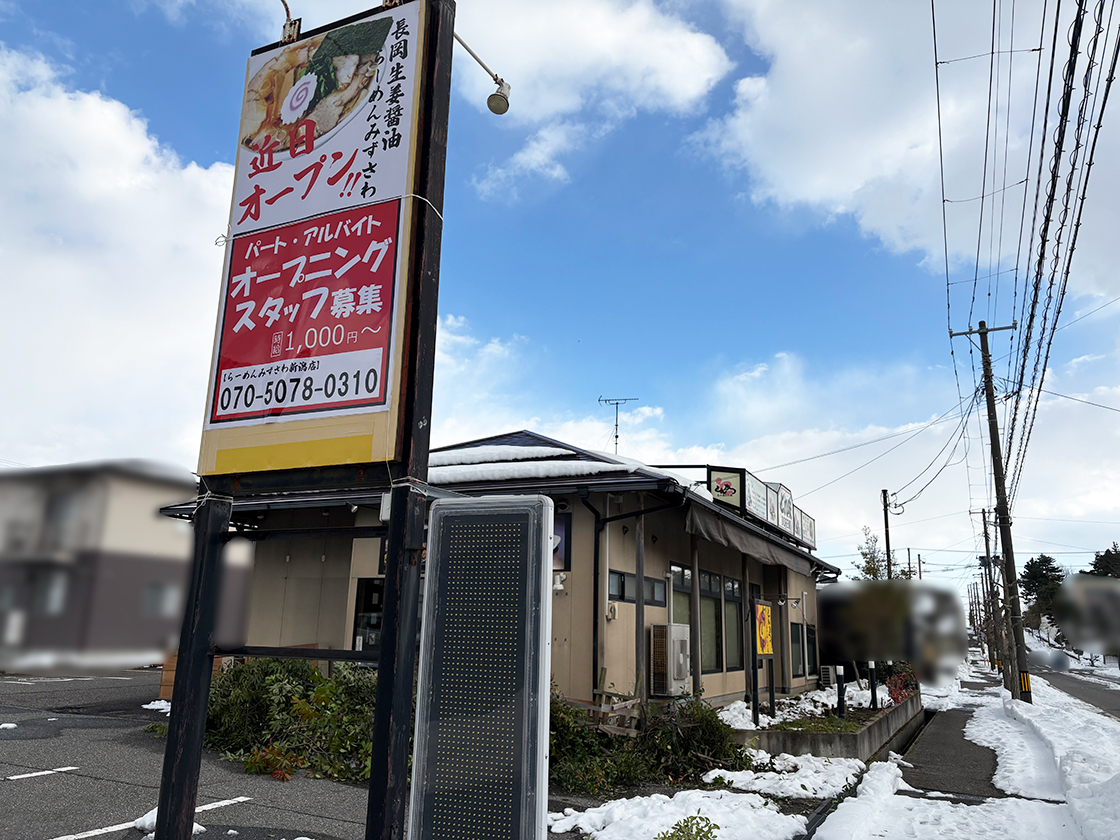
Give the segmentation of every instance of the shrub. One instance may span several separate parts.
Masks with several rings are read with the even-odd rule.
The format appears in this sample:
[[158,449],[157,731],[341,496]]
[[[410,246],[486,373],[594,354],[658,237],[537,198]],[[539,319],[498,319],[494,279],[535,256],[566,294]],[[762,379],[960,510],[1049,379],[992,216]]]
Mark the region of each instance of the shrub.
[[264,746],[277,737],[287,725],[291,699],[311,692],[320,676],[309,662],[298,660],[268,659],[260,658],[234,663],[214,675],[210,690],[206,737],[206,746],[238,756],[247,755],[253,748]]
[[656,836],[654,840],[715,840],[716,834],[720,827],[709,819],[698,814],[684,818],[675,824],[673,828]]
[[645,709],[645,726],[637,738],[606,734],[595,729],[586,713],[565,703],[558,694],[552,697],[550,732],[550,776],[553,783],[570,793],[599,794],[619,786],[635,786],[651,781],[676,783],[686,779],[695,781],[707,771],[717,767],[734,770],[750,767],[749,753],[734,741],[731,728],[718,718],[718,711],[700,699],[690,698],[675,702],[660,711]]
[[897,705],[901,703],[917,689],[917,683],[912,666],[908,663],[902,663],[895,666],[894,674],[889,678],[886,683],[892,704]]
[[745,751],[734,740],[733,731],[718,715],[718,710],[700,698],[692,697],[669,704],[661,714],[649,717],[641,739],[651,765],[658,776],[666,776],[672,781],[697,778],[706,772],[717,767],[734,770],[743,769],[748,761]]
[[243,762],[247,773],[271,773],[276,779],[289,780],[296,769],[306,768],[310,775],[346,781],[361,781],[369,778],[373,713],[376,690],[376,671],[349,664],[337,664],[331,677],[326,679],[306,661],[257,659],[235,664],[215,676],[211,691],[206,741],[207,745]]

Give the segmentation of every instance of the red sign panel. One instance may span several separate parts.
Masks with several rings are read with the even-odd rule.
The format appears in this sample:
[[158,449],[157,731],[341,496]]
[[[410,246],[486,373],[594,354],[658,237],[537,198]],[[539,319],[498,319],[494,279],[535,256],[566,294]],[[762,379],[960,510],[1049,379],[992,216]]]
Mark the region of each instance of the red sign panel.
[[395,291],[400,202],[396,200],[326,215],[237,237],[233,239],[220,337],[216,384],[209,414],[211,423],[255,421],[313,413],[344,414],[386,405]]

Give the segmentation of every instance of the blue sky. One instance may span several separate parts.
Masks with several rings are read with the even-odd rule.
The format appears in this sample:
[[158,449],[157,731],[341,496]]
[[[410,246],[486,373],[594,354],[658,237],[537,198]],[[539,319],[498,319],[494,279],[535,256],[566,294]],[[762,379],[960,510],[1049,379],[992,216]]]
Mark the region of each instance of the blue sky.
[[[887,449],[954,408],[959,398],[946,326],[1010,323],[1016,292],[1011,281],[971,283],[973,277],[1014,268],[1022,185],[984,206],[1004,227],[983,229],[977,260],[978,201],[950,204],[943,234],[930,11],[919,4],[802,2],[651,0],[463,0],[456,29],[512,87],[511,112],[499,119],[484,109],[490,82],[464,51],[456,49],[447,174],[434,435],[439,444],[525,427],[591,448],[609,449],[614,415],[597,397],[639,397],[622,416],[621,453],[648,461],[740,464],[786,486],[818,523],[821,555],[847,567],[864,524],[881,529],[880,487],[910,496],[947,462],[938,479],[892,521],[892,545],[919,549],[948,582],[966,580],[980,529],[967,511],[992,504],[983,429],[974,415],[954,448],[955,421],[933,425],[887,455]],[[226,227],[245,61],[251,49],[279,37],[279,0],[105,0],[101,2],[0,0],[0,105],[10,138],[0,173],[0,249],[9,267],[2,281],[12,303],[0,343],[10,361],[0,463],[33,465],[107,457],[150,457],[194,468],[222,265],[214,240]],[[1116,413],[1051,396],[1042,401],[1016,501],[1018,554],[1048,551],[1075,568],[1120,536]],[[1120,176],[1115,114],[1105,118],[1062,323],[1120,296],[1115,237]],[[983,192],[987,60],[942,65],[941,74],[947,197],[966,200]],[[1120,408],[1115,332],[1120,307],[1108,307],[1056,334],[1045,388]],[[1025,174],[1035,57],[1012,66],[1011,106],[995,112],[1012,185]],[[989,49],[991,12],[945,1],[937,6],[940,56],[963,57]],[[359,1],[294,2],[306,29],[363,9]],[[1038,41],[1041,3],[1017,6],[1016,46]],[[955,339],[962,394],[970,398],[974,382],[966,342]],[[992,336],[998,375],[1006,375],[1011,333]],[[946,309],[945,243],[950,253],[949,315]]]

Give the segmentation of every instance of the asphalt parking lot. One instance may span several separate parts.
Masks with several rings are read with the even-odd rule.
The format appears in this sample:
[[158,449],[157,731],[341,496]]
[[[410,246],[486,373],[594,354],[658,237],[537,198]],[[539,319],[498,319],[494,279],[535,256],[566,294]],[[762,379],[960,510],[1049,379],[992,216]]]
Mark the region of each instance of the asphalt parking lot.
[[[130,824],[157,805],[164,740],[143,730],[147,724],[167,720],[162,713],[140,708],[158,697],[159,670],[138,670],[81,678],[20,676],[0,673],[0,725],[11,722],[15,727],[0,728],[0,837],[4,840],[79,840],[96,837],[108,840],[140,840],[144,834]],[[239,840],[362,840],[367,794],[365,788],[318,779],[296,778],[286,783],[265,776],[247,776],[238,763],[224,761],[212,753],[204,753],[201,771],[196,821],[207,828],[207,838],[227,837]]]

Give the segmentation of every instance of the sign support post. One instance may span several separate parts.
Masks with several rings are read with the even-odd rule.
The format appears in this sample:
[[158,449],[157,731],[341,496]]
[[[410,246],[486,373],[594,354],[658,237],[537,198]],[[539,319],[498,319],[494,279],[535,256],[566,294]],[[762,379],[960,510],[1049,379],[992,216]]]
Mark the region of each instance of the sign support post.
[[410,483],[427,481],[442,222],[455,10],[455,0],[426,0],[427,45],[418,131],[420,145],[416,191],[427,200],[413,200],[416,231],[408,307],[412,311],[404,356],[408,361],[401,455],[410,484],[393,490],[385,590],[385,608],[372,743],[372,754],[365,840],[399,840],[404,837],[407,817],[408,749],[411,727],[416,643],[419,628],[418,605],[420,558],[424,546],[425,502]]
[[189,840],[192,836],[212,668],[212,646],[219,593],[222,551],[230,519],[232,500],[227,497],[214,497],[206,493],[194,514],[194,554],[188,599],[181,632],[160,788],[155,833],[162,840]]

